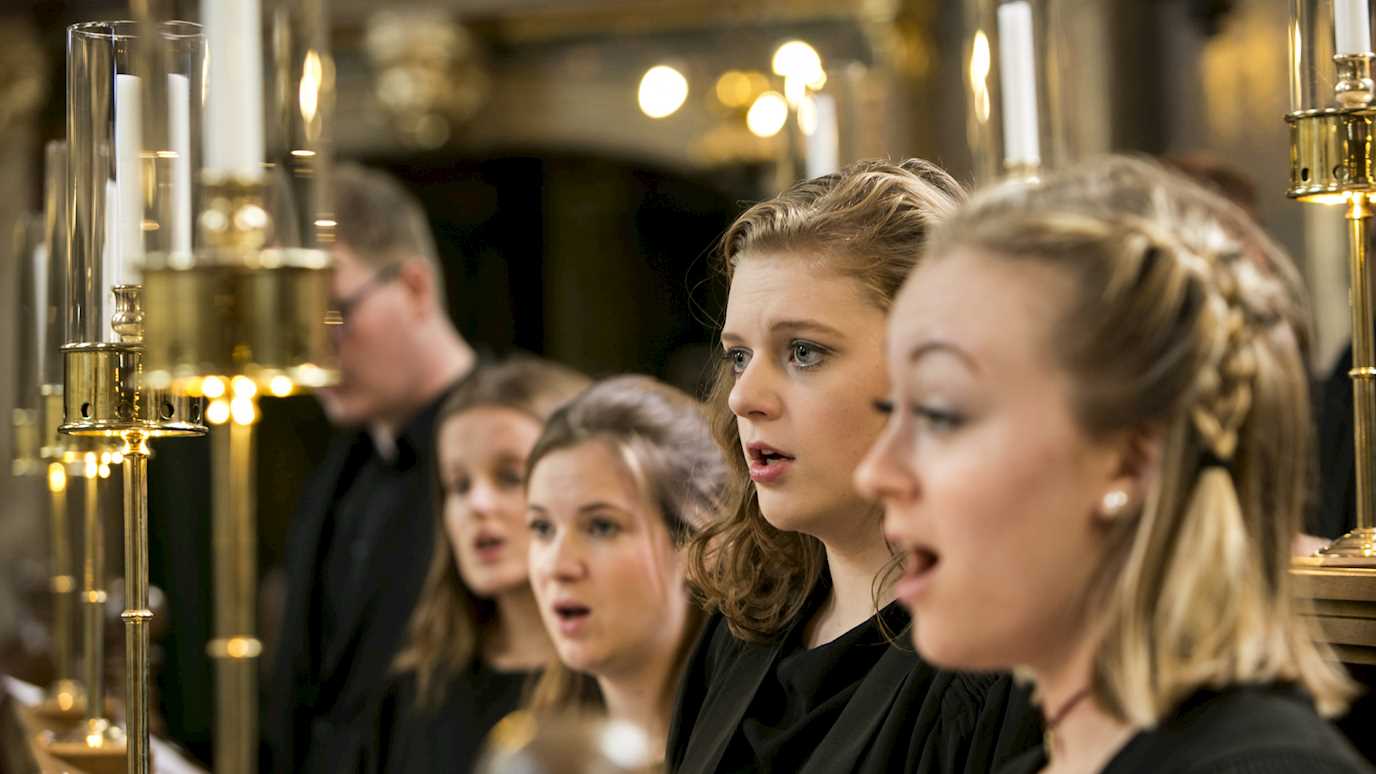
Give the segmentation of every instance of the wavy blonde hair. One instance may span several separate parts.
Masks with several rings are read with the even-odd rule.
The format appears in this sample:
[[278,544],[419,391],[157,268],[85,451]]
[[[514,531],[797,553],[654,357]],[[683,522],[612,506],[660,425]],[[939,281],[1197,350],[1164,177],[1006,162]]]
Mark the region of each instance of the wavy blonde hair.
[[1054,360],[1070,374],[1073,416],[1093,438],[1136,429],[1163,437],[1159,473],[1138,512],[1112,522],[1096,576],[1080,603],[1095,613],[1102,636],[1095,656],[1091,689],[1102,707],[1119,719],[1144,728],[1154,725],[1197,689],[1248,683],[1293,682],[1307,690],[1323,713],[1338,713],[1352,694],[1352,685],[1300,610],[1289,577],[1289,545],[1299,529],[1313,475],[1307,371],[1300,350],[1307,315],[1297,273],[1286,255],[1233,204],[1146,161],[1111,157],[1065,171],[1033,186],[1010,184],[982,193],[934,233],[930,260],[969,250],[998,260],[1033,261],[1056,267],[1074,279],[1076,289],[1054,331]]
[[[437,474],[432,482],[435,488],[434,541],[429,570],[408,625],[406,641],[393,663],[394,671],[416,673],[418,706],[432,709],[442,702],[448,678],[468,668],[480,654],[482,629],[497,614],[492,601],[476,596],[462,580],[451,543],[443,523],[443,495]],[[445,422],[470,410],[493,407],[510,409],[526,415],[541,424],[561,405],[573,399],[592,382],[584,375],[555,363],[530,356],[515,356],[500,365],[481,367],[442,404],[435,421],[436,435]]]
[[[816,259],[831,270],[859,282],[876,308],[887,310],[924,249],[929,230],[964,200],[964,190],[950,175],[929,162],[913,159],[904,162],[862,161],[833,174],[801,182],[772,199],[751,207],[734,222],[721,241],[719,269],[729,283],[738,263],[754,253],[791,254]],[[736,418],[727,403],[734,379],[724,362],[715,373],[708,402],[713,432],[728,461],[730,476],[725,511],[689,544],[689,575],[700,600],[709,612],[720,612],[736,638],[760,642],[774,638],[797,616],[825,570],[825,551],[819,539],[801,533],[777,530],[762,516],[741,447]],[[800,263],[799,271],[813,270],[810,265]]]
[[[711,437],[700,403],[681,391],[645,376],[623,376],[601,381],[552,416],[527,460],[527,480],[542,459],[557,451],[592,442],[606,442],[617,452],[647,499],[656,505],[675,549],[689,543],[720,505],[727,473],[721,455]],[[601,704],[593,676],[572,670],[557,660],[547,666],[531,692],[528,705],[531,710],[564,712]],[[688,624],[674,660],[681,667],[702,623],[701,612],[690,605]],[[678,679],[668,680],[662,702],[670,702]]]

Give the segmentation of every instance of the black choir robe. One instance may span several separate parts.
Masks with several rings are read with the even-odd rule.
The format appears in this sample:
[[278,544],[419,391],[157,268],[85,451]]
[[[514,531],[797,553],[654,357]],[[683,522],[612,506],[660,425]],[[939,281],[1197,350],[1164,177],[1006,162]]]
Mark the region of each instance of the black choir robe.
[[[450,389],[441,394],[409,422],[396,440],[396,457],[381,463],[367,433],[359,430],[335,445],[307,486],[300,511],[292,524],[287,549],[287,598],[274,671],[265,687],[264,734],[269,760],[266,771],[299,774],[340,774],[355,769],[365,743],[375,732],[375,713],[429,565],[435,528],[435,418]],[[351,589],[329,588],[325,580],[331,564],[330,542],[342,501],[361,496],[366,530],[350,545],[359,551]],[[376,474],[367,486],[354,486],[359,475]],[[322,608],[333,605],[330,623],[322,624]]]
[[[879,641],[879,653],[873,652],[879,633],[875,617],[848,634],[818,648],[833,650],[806,667],[821,672],[852,670],[827,689],[833,696],[812,698],[797,695],[796,688],[827,676],[788,675],[789,661],[811,657],[800,645],[800,624],[810,616],[806,610],[785,634],[770,644],[752,644],[734,638],[720,614],[710,617],[686,668],[669,733],[666,756],[667,770],[681,774],[788,771],[800,774],[930,772],[987,772],[1041,742],[1040,717],[1030,705],[1027,692],[1006,676],[980,676],[940,671],[923,662],[911,649],[905,611],[895,603],[881,612],[897,644]],[[784,711],[799,727],[778,728],[780,700],[804,712],[822,712],[822,723]]]
[[[1202,690],[1190,698],[1156,728],[1138,733],[1102,768],[1102,774],[1295,774],[1372,774],[1375,770],[1360,758],[1344,738],[1316,713],[1308,698],[1290,686],[1234,686],[1220,691]],[[1037,774],[1048,764],[1044,750],[1039,748],[1010,763],[999,774]]]

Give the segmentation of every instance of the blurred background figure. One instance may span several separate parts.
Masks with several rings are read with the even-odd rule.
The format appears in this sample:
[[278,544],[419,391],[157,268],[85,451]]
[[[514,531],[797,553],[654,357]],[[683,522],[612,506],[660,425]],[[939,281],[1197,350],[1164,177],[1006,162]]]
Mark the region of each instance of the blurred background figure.
[[440,498],[434,516],[435,549],[421,594],[408,626],[405,644],[393,665],[395,673],[382,704],[363,770],[394,774],[469,771],[491,726],[518,706],[528,682],[554,654],[531,589],[528,571],[528,534],[525,493],[527,458],[549,414],[587,387],[590,381],[576,372],[539,358],[519,357],[479,371],[445,401],[437,418],[436,457]]
[[325,413],[343,433],[308,483],[288,547],[285,609],[278,632],[275,667],[268,685],[266,734],[274,771],[339,773],[374,728],[371,712],[394,660],[429,565],[434,537],[434,437],[439,406],[476,364],[474,351],[454,328],[445,310],[442,275],[423,210],[395,181],[378,172],[343,165],[336,175],[334,193],[338,220],[334,290],[341,321],[334,329],[341,375],[339,384],[320,394]]

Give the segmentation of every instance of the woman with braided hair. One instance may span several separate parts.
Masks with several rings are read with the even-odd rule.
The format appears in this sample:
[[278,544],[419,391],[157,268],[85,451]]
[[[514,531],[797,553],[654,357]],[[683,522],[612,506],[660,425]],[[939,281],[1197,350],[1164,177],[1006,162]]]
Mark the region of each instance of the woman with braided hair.
[[1005,769],[1012,772],[1370,772],[1321,715],[1340,711],[1353,691],[1348,678],[1300,616],[1288,576],[1288,547],[1300,524],[1311,472],[1307,378],[1299,350],[1303,302],[1282,255],[1238,248],[1263,242],[1226,202],[1148,163],[1116,157],[1054,175],[1036,185],[1006,185],[978,195],[934,232],[928,255],[901,292],[888,328],[891,399],[878,405],[889,424],[856,473],[858,487],[885,503],[885,534],[905,558],[896,596],[913,613],[913,640],[923,658],[949,669],[1017,669],[1034,683],[1047,726],[1045,745]]

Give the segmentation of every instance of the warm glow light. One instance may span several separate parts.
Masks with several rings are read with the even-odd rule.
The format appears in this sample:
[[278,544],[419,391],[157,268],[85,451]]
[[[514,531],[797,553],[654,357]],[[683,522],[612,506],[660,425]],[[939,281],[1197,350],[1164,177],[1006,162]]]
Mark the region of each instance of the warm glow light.
[[278,397],[285,397],[291,394],[293,388],[293,384],[290,378],[284,375],[277,375],[270,379],[269,388],[272,395]]
[[234,423],[240,425],[251,425],[256,421],[257,415],[256,408],[253,400],[249,397],[237,396],[230,404],[230,412]]
[[641,80],[638,95],[640,108],[648,117],[657,119],[664,118],[676,112],[685,102],[689,89],[687,80],[684,75],[674,68],[666,65],[658,65],[647,70]]
[[1301,202],[1326,205],[1346,205],[1349,201],[1349,195],[1346,193],[1321,193],[1317,194],[1307,195],[1298,198]]
[[111,472],[110,465],[102,463],[98,468],[98,474],[101,479],[109,479]]
[[247,376],[239,375],[233,378],[231,383],[233,394],[236,400],[242,398],[253,398],[257,393],[257,384]]
[[88,452],[85,457],[84,464],[84,477],[88,479],[93,479],[97,477],[99,473],[99,465],[97,455],[93,452]]
[[301,158],[311,158],[316,156],[316,152],[314,150],[304,149],[293,149],[290,155]]
[[796,78],[809,88],[819,90],[826,84],[827,77],[818,52],[809,44],[800,40],[792,40],[781,45],[776,51],[772,60],[772,69],[775,74],[789,78]]
[[743,108],[749,104],[754,93],[754,84],[751,78],[747,73],[736,70],[728,70],[719,77],[715,87],[715,93],[718,100],[725,106],[731,108]]
[[201,386],[201,392],[206,398],[215,399],[222,397],[225,393],[225,386],[224,382],[221,378],[214,376],[205,378]]
[[110,464],[114,465],[118,465],[123,463],[124,459],[123,453],[117,450],[111,453]]
[[804,96],[797,105],[797,117],[800,128],[804,135],[809,136],[814,135],[818,127],[819,120],[816,100],[810,96]]
[[221,398],[212,401],[206,410],[206,417],[209,422],[216,425],[224,424],[230,418],[230,406],[227,400]]
[[66,471],[63,463],[57,462],[51,462],[48,468],[48,486],[50,491],[55,493],[64,491],[66,487]]
[[991,110],[991,99],[987,81],[991,65],[991,53],[988,39],[982,29],[975,32],[971,51],[969,67],[969,75],[976,117],[979,123],[988,122]]
[[773,91],[768,91],[758,97],[752,105],[747,114],[747,127],[755,135],[762,138],[772,137],[780,132],[787,121],[789,113],[788,104],[783,95]]
[[786,100],[790,106],[795,107],[799,106],[807,95],[808,91],[807,84],[800,78],[792,76],[785,77],[784,95]]
[[298,96],[301,113],[307,123],[312,122],[317,114],[320,87],[323,79],[323,69],[320,55],[314,50],[309,50],[306,55],[304,61]]

